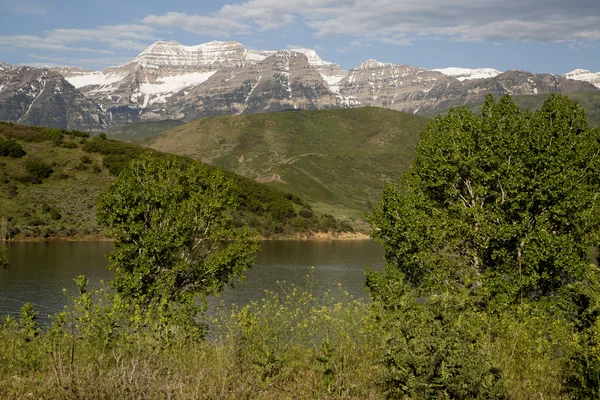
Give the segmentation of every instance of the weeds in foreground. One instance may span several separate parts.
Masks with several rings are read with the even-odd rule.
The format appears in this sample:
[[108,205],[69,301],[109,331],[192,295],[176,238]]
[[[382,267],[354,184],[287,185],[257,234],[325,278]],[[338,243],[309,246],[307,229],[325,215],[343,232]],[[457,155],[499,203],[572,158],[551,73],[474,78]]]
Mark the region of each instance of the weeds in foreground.
[[252,398],[377,398],[376,377],[379,372],[375,336],[367,316],[369,306],[363,301],[354,299],[342,289],[315,296],[310,289],[282,284],[282,293],[266,292],[263,300],[244,306],[223,310],[210,320],[212,328],[207,339],[199,339],[182,329],[178,331],[156,321],[161,319],[138,314],[112,298],[110,302],[104,289],[91,293],[85,291],[85,279],[78,278],[81,290],[69,309],[55,316],[52,325],[44,331],[37,328],[35,311],[29,305],[24,308],[19,321],[6,317],[0,327],[0,398],[40,397],[45,398],[190,398],[225,399]]
[[[405,302],[405,321],[391,329],[373,316],[377,315],[376,306],[353,298],[341,288],[317,296],[312,291],[310,281],[303,287],[283,283],[278,292],[266,292],[263,299],[242,307],[223,308],[207,321],[208,335],[202,338],[184,326],[175,329],[157,315],[133,310],[103,289],[87,293],[85,279],[77,278],[81,293],[74,297],[69,308],[53,317],[52,325],[43,330],[38,327],[35,312],[30,305],[24,307],[18,319],[6,317],[0,324],[0,398],[45,398],[90,399],[101,398],[260,399],[357,399],[406,398],[393,394],[411,389],[390,390],[390,372],[413,385],[411,399],[429,398],[425,389],[447,382],[459,398],[478,398],[474,387],[461,386],[466,382],[491,365],[497,387],[496,398],[523,399],[537,398],[556,399],[583,398],[572,391],[573,387],[594,386],[597,379],[600,329],[594,326],[588,336],[572,334],[566,322],[540,310],[525,306],[513,313],[494,318],[479,315],[480,324],[472,324],[473,315],[452,317],[456,307],[449,304],[435,312],[452,323],[443,329],[440,320],[421,313],[424,304]],[[426,357],[430,354],[456,354],[436,359]],[[471,337],[464,334],[475,330],[480,333]],[[579,371],[576,366],[588,366]],[[445,333],[433,334],[442,329]]]

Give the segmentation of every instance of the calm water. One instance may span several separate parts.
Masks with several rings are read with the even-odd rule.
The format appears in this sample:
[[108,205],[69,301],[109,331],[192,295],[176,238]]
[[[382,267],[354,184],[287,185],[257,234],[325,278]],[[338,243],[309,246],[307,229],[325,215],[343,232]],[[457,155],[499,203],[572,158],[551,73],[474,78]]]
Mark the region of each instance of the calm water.
[[[383,252],[379,245],[371,241],[327,241],[319,242],[297,241],[267,241],[262,243],[262,250],[258,255],[256,263],[246,274],[246,280],[241,285],[238,281],[234,287],[228,287],[220,298],[209,300],[209,308],[214,309],[222,300],[226,306],[233,303],[243,305],[263,297],[265,290],[278,290],[278,281],[304,285],[306,275],[312,272],[314,294],[337,287],[338,283],[356,297],[364,297],[364,270],[365,264],[376,270],[384,267]],[[107,262],[105,255],[112,250],[112,244],[104,242],[85,243],[13,243],[9,245],[10,269],[0,271],[0,315],[18,315],[19,308],[26,302],[33,303],[41,317],[59,311],[69,301],[63,293],[63,288],[74,294],[78,290],[73,280],[78,275],[87,275],[91,288],[98,288],[101,280],[108,281],[114,275],[106,268]]]

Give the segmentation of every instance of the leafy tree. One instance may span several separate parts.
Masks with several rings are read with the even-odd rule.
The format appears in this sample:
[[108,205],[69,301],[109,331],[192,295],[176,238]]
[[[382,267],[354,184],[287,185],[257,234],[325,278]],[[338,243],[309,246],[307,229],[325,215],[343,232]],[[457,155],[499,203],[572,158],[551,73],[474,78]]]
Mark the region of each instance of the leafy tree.
[[[565,96],[551,95],[537,113],[522,112],[507,95],[497,103],[488,95],[481,115],[477,116],[463,108],[451,109],[446,117],[437,117],[421,136],[414,165],[402,178],[400,187],[385,186],[382,201],[369,217],[374,239],[383,244],[387,263],[385,274],[367,272],[368,285],[386,326],[391,329],[410,308],[408,299],[426,301],[446,292],[451,305],[461,293],[467,292],[467,314],[485,312],[496,316],[522,303],[543,300],[547,306],[567,318],[580,330],[588,329],[595,323],[599,310],[597,268],[590,264],[589,249],[598,243],[600,228],[600,130],[589,130],[583,109]],[[401,362],[401,348],[394,339],[389,339],[387,363],[389,367]],[[414,333],[431,332],[434,327],[424,316],[412,328]],[[453,314],[448,311],[441,314],[451,326],[466,314]],[[456,342],[452,335],[446,335],[445,346],[454,346]],[[488,362],[484,375],[494,372],[494,366]],[[451,372],[460,375],[461,367]]]
[[589,248],[598,243],[600,231],[600,213],[596,212],[600,206],[600,131],[588,129],[583,109],[564,96],[552,95],[535,115],[521,112],[507,95],[496,104],[489,95],[480,118],[463,108],[451,110],[446,117],[438,117],[421,137],[414,166],[402,179],[400,192],[395,186],[386,186],[382,202],[370,217],[375,239],[385,245],[388,267],[401,271],[405,279],[415,287],[434,287],[441,283],[482,287],[479,291],[498,304],[512,304],[523,298],[535,298],[555,294],[567,285],[585,279],[590,269]]
[[218,293],[234,278],[242,278],[245,270],[251,265],[258,246],[246,228],[235,228],[229,214],[235,206],[232,183],[218,170],[210,170],[200,163],[192,162],[186,163],[173,157],[159,158],[155,155],[145,154],[130,164],[98,199],[98,220],[109,227],[109,233],[115,240],[115,250],[108,256],[117,273],[112,285],[117,292],[140,309],[147,310],[156,307],[175,309],[183,304],[193,314],[195,297]]

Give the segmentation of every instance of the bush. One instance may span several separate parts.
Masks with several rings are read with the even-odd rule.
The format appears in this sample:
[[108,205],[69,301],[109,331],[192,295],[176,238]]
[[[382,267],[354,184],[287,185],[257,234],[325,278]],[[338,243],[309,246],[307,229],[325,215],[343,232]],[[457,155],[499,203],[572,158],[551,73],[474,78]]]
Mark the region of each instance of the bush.
[[75,143],[71,141],[65,141],[61,143],[61,147],[63,148],[67,148],[71,149],[78,148],[78,145]]
[[20,144],[13,140],[4,140],[0,139],[0,156],[15,158],[22,158],[26,153]]
[[59,211],[54,208],[52,208],[49,213],[51,219],[57,221],[55,220],[59,220],[63,217],[62,216]]
[[299,215],[304,218],[309,219],[313,217],[314,215],[312,209],[305,207],[300,210]]
[[36,178],[41,181],[41,180],[49,177],[53,172],[52,167],[44,162],[36,158],[31,158],[25,161],[25,167],[26,169],[32,177]]

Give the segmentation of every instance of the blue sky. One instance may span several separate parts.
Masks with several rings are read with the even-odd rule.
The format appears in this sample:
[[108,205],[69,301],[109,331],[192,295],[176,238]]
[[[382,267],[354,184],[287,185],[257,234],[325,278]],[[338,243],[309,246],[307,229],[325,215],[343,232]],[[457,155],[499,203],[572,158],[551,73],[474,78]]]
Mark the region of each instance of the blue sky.
[[112,0],[95,1],[79,0],[0,0],[0,60],[17,65],[71,65],[96,69],[125,63],[156,40],[175,41],[189,46],[215,40],[236,40],[250,48],[272,50],[299,47],[313,48],[325,59],[349,69],[368,59],[429,68],[458,67],[476,68],[487,67],[503,70],[516,69],[563,74],[577,68],[600,72],[600,0],[333,0],[222,0],[218,1]]

